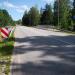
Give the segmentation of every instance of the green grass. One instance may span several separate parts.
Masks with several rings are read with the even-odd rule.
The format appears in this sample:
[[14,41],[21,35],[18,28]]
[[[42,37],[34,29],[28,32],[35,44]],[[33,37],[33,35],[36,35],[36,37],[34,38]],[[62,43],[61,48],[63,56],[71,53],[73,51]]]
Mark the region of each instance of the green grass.
[[[5,75],[8,75],[10,71],[11,55],[12,55],[13,49],[14,48],[14,36],[13,35],[5,41],[4,42],[0,42],[0,75],[2,74],[2,71],[3,71],[3,73],[5,73]],[[2,70],[3,69],[3,70]]]

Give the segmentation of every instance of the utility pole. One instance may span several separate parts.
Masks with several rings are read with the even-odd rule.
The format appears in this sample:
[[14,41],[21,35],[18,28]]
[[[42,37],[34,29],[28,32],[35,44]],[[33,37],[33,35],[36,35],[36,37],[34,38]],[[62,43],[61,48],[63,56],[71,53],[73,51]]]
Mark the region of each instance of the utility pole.
[[60,27],[59,20],[59,0],[57,0],[58,2],[58,29]]

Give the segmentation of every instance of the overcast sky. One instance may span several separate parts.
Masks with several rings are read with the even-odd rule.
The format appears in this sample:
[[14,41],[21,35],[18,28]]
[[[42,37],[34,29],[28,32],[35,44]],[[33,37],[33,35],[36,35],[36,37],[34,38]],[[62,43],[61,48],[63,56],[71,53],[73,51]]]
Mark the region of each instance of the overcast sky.
[[53,4],[54,0],[0,0],[0,8],[4,8],[8,10],[9,14],[11,15],[14,20],[16,20],[21,19],[23,15],[25,10],[29,10],[31,7],[36,5],[38,8],[39,10],[42,6],[43,8],[46,3],[50,3]]

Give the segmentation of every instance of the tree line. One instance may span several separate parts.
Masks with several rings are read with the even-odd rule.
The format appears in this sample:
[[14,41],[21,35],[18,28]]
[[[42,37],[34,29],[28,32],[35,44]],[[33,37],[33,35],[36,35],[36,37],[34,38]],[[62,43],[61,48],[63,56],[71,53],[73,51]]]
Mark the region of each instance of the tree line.
[[0,27],[10,26],[14,26],[15,24],[13,20],[9,14],[7,10],[3,9],[0,9]]
[[61,29],[70,30],[75,30],[75,0],[71,1],[73,0],[55,0],[54,4],[52,7],[51,4],[47,4],[46,3],[45,8],[41,8],[40,11],[36,8],[38,7],[33,6],[35,7],[31,7],[29,11],[25,11],[25,12],[22,18],[22,24],[24,25],[31,26],[40,25],[38,24],[43,25],[52,25],[57,27]]

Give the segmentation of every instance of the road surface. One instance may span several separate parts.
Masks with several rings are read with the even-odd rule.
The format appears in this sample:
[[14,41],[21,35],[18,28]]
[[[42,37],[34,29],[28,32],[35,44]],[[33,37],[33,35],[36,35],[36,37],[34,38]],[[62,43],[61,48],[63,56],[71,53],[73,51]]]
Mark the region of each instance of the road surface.
[[15,32],[15,45],[13,54],[12,59],[11,70],[10,75],[75,75],[75,36],[73,35],[65,34],[67,33],[56,32],[43,30],[30,27],[18,26],[17,25]]

